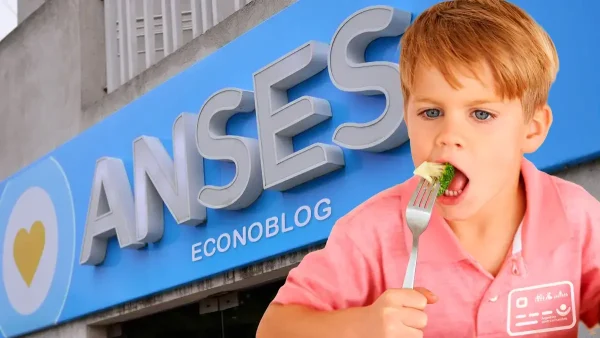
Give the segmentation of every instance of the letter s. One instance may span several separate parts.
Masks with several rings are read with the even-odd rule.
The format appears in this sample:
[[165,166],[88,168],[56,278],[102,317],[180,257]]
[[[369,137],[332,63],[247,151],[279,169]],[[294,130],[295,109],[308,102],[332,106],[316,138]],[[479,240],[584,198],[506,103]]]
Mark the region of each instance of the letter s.
[[386,97],[386,107],[382,114],[375,120],[365,123],[345,123],[339,126],[334,132],[333,141],[338,145],[348,149],[378,152],[389,150],[399,146],[409,139],[403,119],[404,104],[401,92],[399,69],[398,64],[385,61],[365,62],[364,56],[367,46],[377,38],[397,36],[403,34],[411,22],[411,14],[388,6],[371,6],[356,12],[349,17],[340,25],[331,42],[331,49],[328,60],[328,66],[330,77],[334,85],[342,91],[360,93],[364,95],[374,95],[383,93]]
[[196,144],[200,153],[204,158],[212,160],[223,160],[235,163],[236,167],[236,172],[232,181],[224,186],[205,185],[200,191],[198,198],[201,204],[212,209],[222,209],[237,210],[245,208],[254,202],[261,195],[263,188],[259,148],[257,140],[246,137],[226,135],[226,128],[228,120],[237,113],[250,113],[254,111],[254,93],[235,88],[226,88],[215,93],[205,102],[198,117],[196,133]]

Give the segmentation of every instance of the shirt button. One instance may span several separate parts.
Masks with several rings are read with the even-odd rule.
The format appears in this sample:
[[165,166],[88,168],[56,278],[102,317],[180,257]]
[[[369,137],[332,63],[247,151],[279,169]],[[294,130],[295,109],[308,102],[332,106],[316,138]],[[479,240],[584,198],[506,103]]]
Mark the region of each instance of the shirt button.
[[489,300],[491,302],[496,302],[498,300],[498,296],[496,295],[497,296],[490,297]]
[[512,271],[513,275],[518,276],[519,274],[519,270],[517,264],[513,262],[512,269]]

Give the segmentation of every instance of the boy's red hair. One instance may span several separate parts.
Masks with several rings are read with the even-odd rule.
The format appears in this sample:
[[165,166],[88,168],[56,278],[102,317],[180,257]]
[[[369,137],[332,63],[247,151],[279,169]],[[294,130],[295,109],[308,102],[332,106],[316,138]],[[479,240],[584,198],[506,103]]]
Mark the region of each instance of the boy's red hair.
[[470,70],[477,77],[475,70],[484,62],[488,64],[494,77],[498,95],[508,99],[521,99],[526,116],[531,116],[534,111],[547,103],[549,90],[556,77],[559,65],[558,56],[553,41],[541,26],[522,9],[504,0],[454,0],[442,2],[431,7],[418,16],[402,37],[400,64],[401,82],[405,103],[409,99],[417,67],[424,66],[432,66],[439,70],[454,88],[460,87],[455,75],[456,70]]

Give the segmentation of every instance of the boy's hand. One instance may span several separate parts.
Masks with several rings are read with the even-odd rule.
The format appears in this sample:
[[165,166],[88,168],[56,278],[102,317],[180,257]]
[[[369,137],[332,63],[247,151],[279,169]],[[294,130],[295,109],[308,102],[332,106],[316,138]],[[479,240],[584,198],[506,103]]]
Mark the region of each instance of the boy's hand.
[[383,293],[372,305],[365,308],[368,318],[360,323],[365,325],[361,331],[368,336],[386,338],[418,338],[423,337],[423,330],[427,324],[427,316],[424,311],[427,304],[434,304],[437,300],[437,296],[428,290],[423,288],[416,288],[414,289],[390,289]]

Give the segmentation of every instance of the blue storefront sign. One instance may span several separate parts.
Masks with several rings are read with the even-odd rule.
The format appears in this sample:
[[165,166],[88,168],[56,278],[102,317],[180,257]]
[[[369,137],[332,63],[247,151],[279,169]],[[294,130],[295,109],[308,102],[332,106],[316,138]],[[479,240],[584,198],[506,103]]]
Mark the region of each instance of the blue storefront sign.
[[[325,240],[336,220],[375,193],[406,180],[414,170],[402,120],[402,103],[398,77],[399,37],[414,16],[437,1],[397,0],[301,0],[146,94],[0,184],[0,333],[7,337],[23,334],[256,262]],[[529,157],[539,168],[550,171],[599,156],[600,146],[595,136],[600,125],[600,108],[596,96],[600,89],[600,69],[595,59],[600,49],[600,24],[595,16],[600,1],[514,1],[534,16],[555,40],[562,66],[549,100],[556,118],[544,147]]]

